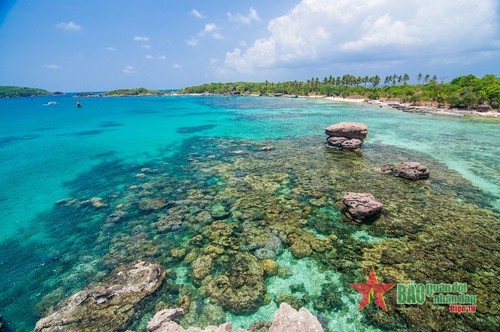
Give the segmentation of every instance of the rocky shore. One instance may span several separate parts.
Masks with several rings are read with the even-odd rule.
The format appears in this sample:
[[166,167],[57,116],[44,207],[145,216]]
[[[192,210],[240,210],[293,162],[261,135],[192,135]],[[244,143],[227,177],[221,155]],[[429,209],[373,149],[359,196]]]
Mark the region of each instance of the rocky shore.
[[370,100],[362,98],[345,98],[339,97],[317,96],[311,96],[310,98],[314,98],[328,100],[338,102],[344,102],[377,106],[381,108],[390,108],[405,112],[413,113],[430,114],[452,116],[462,117],[467,116],[475,116],[496,118],[500,118],[500,112],[498,111],[492,110],[482,105],[478,106],[478,108],[474,110],[465,109],[449,108],[426,106],[418,106],[408,103],[386,100]]

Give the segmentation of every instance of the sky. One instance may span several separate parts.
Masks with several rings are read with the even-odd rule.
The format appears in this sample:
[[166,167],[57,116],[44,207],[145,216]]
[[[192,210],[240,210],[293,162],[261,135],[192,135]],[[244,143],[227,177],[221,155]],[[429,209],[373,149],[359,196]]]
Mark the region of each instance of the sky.
[[9,85],[37,87],[53,91],[102,91],[120,88],[174,89],[210,82],[260,81],[278,82],[348,74],[360,76],[370,75],[408,74],[415,79],[418,73],[434,75],[445,81],[470,73],[480,77],[487,74],[500,75],[500,0],[251,0],[51,0],[0,0],[0,85]]

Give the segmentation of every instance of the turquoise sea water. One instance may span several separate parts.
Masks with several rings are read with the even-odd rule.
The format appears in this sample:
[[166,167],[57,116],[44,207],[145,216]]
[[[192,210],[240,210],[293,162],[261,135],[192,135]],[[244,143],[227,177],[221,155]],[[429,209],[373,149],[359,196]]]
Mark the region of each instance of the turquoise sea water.
[[[54,204],[59,200],[71,197],[80,200],[100,197],[111,206],[132,185],[143,184],[141,176],[148,175],[148,169],[160,169],[169,174],[172,189],[183,181],[197,181],[183,157],[195,151],[195,155],[218,156],[226,143],[230,146],[236,141],[243,150],[254,143],[263,145],[284,140],[299,140],[305,137],[312,137],[322,144],[324,127],[342,121],[359,121],[368,124],[369,134],[365,146],[393,147],[427,156],[451,171],[457,171],[466,184],[458,189],[464,193],[479,189],[484,196],[480,206],[494,212],[500,210],[500,122],[492,119],[472,119],[411,114],[366,106],[317,100],[254,97],[190,96],[101,98],[81,99],[82,109],[75,108],[76,99],[68,96],[0,100],[0,285],[0,314],[14,331],[31,331],[36,321],[62,299],[84,288],[121,263],[119,254],[113,255],[119,246],[117,238],[128,231],[132,234],[147,233],[156,247],[157,235],[143,230],[140,222],[112,228],[104,222],[112,210],[87,208],[65,209]],[[225,318],[244,328],[256,320],[268,320],[277,306],[271,302],[252,314],[241,316],[227,311]],[[330,326],[342,326],[357,318],[358,312],[348,311],[350,298],[344,298],[345,309],[330,317]],[[316,284],[319,290],[307,289],[315,285],[303,284],[307,292],[321,292],[321,284],[338,280],[337,272],[325,272]],[[286,283],[272,278],[266,280],[269,295],[275,297]],[[186,267],[170,260],[164,252],[149,257],[162,257],[178,275]],[[172,244],[179,243],[188,235],[177,232],[168,239]],[[294,261],[286,249],[276,261]],[[207,187],[223,181],[215,176],[206,181]],[[174,201],[184,194],[173,191],[167,196]],[[206,138],[219,140],[216,146],[208,145]],[[305,262],[292,262],[291,272]],[[240,155],[239,149],[225,151],[230,155]],[[279,193],[285,196],[292,189],[286,188]],[[152,306],[143,310],[150,315]],[[57,101],[56,105],[47,105],[49,101]],[[136,215],[138,221],[147,217]]]

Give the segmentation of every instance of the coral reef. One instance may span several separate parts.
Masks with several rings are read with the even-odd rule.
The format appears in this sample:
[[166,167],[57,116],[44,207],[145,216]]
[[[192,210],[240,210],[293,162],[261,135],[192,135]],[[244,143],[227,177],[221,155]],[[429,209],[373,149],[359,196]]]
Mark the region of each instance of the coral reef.
[[[58,202],[54,209],[63,218],[70,214],[75,220],[80,218],[97,229],[96,248],[75,257],[65,253],[53,253],[60,264],[53,268],[61,275],[59,283],[51,285],[53,293],[42,294],[40,310],[46,311],[66,294],[71,294],[100,279],[113,267],[143,259],[151,259],[176,272],[175,276],[137,307],[137,317],[164,309],[182,306],[186,314],[179,320],[182,327],[220,325],[227,313],[248,317],[265,307],[287,300],[296,308],[305,306],[327,322],[348,314],[343,296],[356,302],[357,291],[339,285],[366,280],[366,274],[373,265],[383,282],[467,283],[471,292],[489,306],[479,306],[475,315],[458,315],[446,312],[447,307],[428,303],[421,306],[396,305],[394,293],[386,297],[388,312],[369,307],[358,314],[364,316],[364,324],[383,328],[406,329],[414,325],[423,330],[493,330],[500,322],[499,279],[498,253],[499,215],[491,206],[491,197],[474,187],[455,172],[426,155],[373,143],[354,153],[333,153],[320,144],[322,138],[315,136],[262,142],[225,138],[199,138],[185,142],[173,156],[150,164],[124,167],[114,176],[106,177],[115,184],[111,188],[70,193],[72,198]],[[342,198],[346,192],[373,193],[385,206],[375,223],[352,223],[343,212]],[[434,173],[427,181],[405,181],[373,171],[389,160],[395,164],[417,159]],[[285,256],[289,259],[316,262],[315,277],[334,272],[342,276],[339,280],[324,280],[314,291],[304,282],[305,292],[297,281],[291,281],[298,272],[282,262]],[[91,203],[80,205],[89,197],[102,197],[106,205],[97,209]],[[133,320],[123,324],[125,329],[144,330],[146,323]],[[275,146],[271,151],[261,151],[263,144]],[[87,265],[71,264],[76,259],[85,261]],[[285,288],[270,291],[271,284]],[[139,172],[148,176],[138,178],[133,176]]]

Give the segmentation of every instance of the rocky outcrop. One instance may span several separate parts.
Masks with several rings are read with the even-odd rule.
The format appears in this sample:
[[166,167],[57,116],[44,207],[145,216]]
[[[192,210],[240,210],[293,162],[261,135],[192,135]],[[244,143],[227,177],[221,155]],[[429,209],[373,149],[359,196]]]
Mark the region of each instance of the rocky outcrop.
[[269,329],[269,332],[323,332],[324,330],[317,318],[306,309],[301,307],[299,312],[286,303],[281,303],[281,304],[278,310],[275,314],[274,319]]
[[368,133],[368,127],[364,123],[348,122],[342,122],[330,126],[325,129],[325,133],[328,135],[327,142],[327,146],[333,148],[345,150],[355,150],[361,147]]
[[429,178],[430,172],[428,168],[424,165],[417,162],[403,162],[398,165],[394,166],[388,164],[381,167],[380,170],[383,173],[388,173],[398,177],[401,177],[406,179],[413,180],[425,179]]
[[345,206],[345,212],[348,218],[357,222],[367,222],[375,220],[380,214],[384,205],[381,202],[377,201],[373,195],[369,193],[358,193],[348,192],[343,197],[342,201]]
[[35,331],[45,332],[54,331],[113,331],[125,328],[127,323],[134,313],[136,304],[156,290],[160,285],[166,275],[159,265],[154,263],[139,262],[127,269],[121,269],[114,273],[107,285],[78,292],[65,301],[56,312],[40,320],[36,324]]
[[[275,313],[274,319],[269,328],[269,332],[323,332],[324,330],[317,318],[306,309],[302,308],[298,311],[294,309],[286,303],[281,303],[280,307]],[[225,323],[218,326],[209,326],[203,329],[192,327],[185,329],[174,321],[185,313],[182,309],[167,309],[156,313],[152,320],[147,324],[147,332],[233,332],[232,323]],[[239,328],[238,332],[245,332],[247,331]]]

